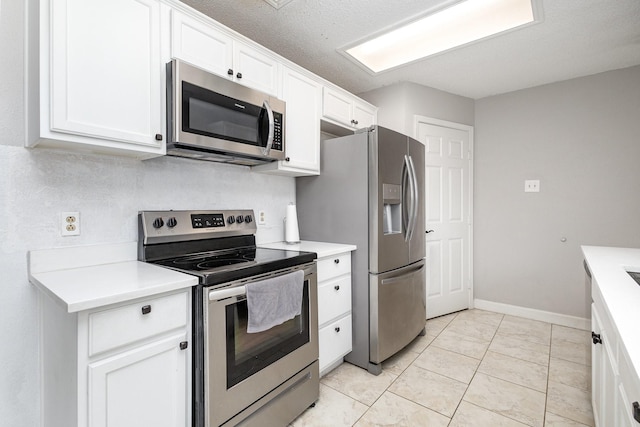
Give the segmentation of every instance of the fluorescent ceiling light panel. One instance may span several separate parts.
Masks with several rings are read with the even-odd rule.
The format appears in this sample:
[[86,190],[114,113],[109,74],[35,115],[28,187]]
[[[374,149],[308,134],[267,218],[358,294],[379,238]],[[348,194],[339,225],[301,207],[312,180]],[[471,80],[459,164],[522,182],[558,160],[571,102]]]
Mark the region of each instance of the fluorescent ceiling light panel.
[[379,72],[411,62],[485,38],[535,21],[532,0],[466,0],[397,28],[350,48],[343,49],[346,53],[375,73]]

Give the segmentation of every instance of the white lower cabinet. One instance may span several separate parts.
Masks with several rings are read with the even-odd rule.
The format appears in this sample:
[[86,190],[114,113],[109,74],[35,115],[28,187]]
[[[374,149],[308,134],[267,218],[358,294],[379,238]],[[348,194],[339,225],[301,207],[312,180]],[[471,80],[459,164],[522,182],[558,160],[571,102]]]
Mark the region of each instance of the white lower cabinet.
[[319,335],[319,360],[321,376],[342,363],[344,356],[352,351],[351,292],[351,251],[318,259],[318,313]]
[[132,427],[136,426],[173,427],[190,425],[191,372],[190,367],[190,289],[73,314],[68,313],[45,295],[42,300],[43,386],[43,419],[45,427]]
[[621,427],[640,427],[640,381],[631,364],[624,344],[620,339],[614,323],[607,312],[595,281],[592,287],[592,338],[593,342],[592,351],[592,401],[595,423],[597,427],[617,426]]

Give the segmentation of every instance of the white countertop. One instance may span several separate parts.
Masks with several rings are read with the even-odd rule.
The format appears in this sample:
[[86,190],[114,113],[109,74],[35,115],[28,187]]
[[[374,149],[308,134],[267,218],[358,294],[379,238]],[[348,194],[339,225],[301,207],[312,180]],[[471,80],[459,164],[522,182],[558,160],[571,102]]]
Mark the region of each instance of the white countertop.
[[267,248],[309,252],[316,252],[318,259],[335,255],[337,254],[355,250],[358,248],[354,245],[311,241],[302,241],[298,243],[291,244],[284,242],[279,242],[263,244],[258,244],[259,247]]
[[137,261],[137,242],[60,248],[29,251],[29,279],[35,286],[58,302],[70,313],[96,308],[107,305],[191,287],[197,284],[196,277],[154,265]]
[[628,275],[627,271],[640,271],[640,249],[634,248],[624,248],[583,246],[582,250],[592,275],[592,279],[597,285],[603,297],[608,313],[615,325],[634,366],[636,373],[640,374],[640,336],[639,332],[640,322],[640,286]]

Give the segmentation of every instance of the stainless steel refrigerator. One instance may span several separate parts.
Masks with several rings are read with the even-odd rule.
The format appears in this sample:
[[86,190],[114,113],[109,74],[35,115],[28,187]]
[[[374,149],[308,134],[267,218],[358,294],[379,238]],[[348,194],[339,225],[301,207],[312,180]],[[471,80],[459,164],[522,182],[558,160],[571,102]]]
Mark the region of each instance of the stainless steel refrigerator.
[[319,176],[298,178],[296,186],[298,219],[301,239],[308,240],[357,244],[352,260],[352,294],[353,350],[344,359],[377,375],[381,372],[381,363],[404,347],[424,331],[426,322],[425,269],[424,180],[424,145],[407,136],[379,126],[373,126],[348,136],[326,140],[321,143],[321,172]]

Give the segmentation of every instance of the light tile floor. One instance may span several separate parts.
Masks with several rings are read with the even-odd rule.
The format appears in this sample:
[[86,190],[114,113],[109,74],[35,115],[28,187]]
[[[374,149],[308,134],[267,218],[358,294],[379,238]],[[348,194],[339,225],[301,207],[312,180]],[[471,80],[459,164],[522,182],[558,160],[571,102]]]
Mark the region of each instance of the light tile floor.
[[427,321],[426,335],[417,338],[403,350],[383,363],[382,373],[378,376],[345,362],[320,380],[320,397],[315,407],[308,409],[292,423],[292,427],[387,426],[481,427],[518,426],[594,426],[591,399],[590,334],[585,331],[517,317],[479,310],[467,310]]

